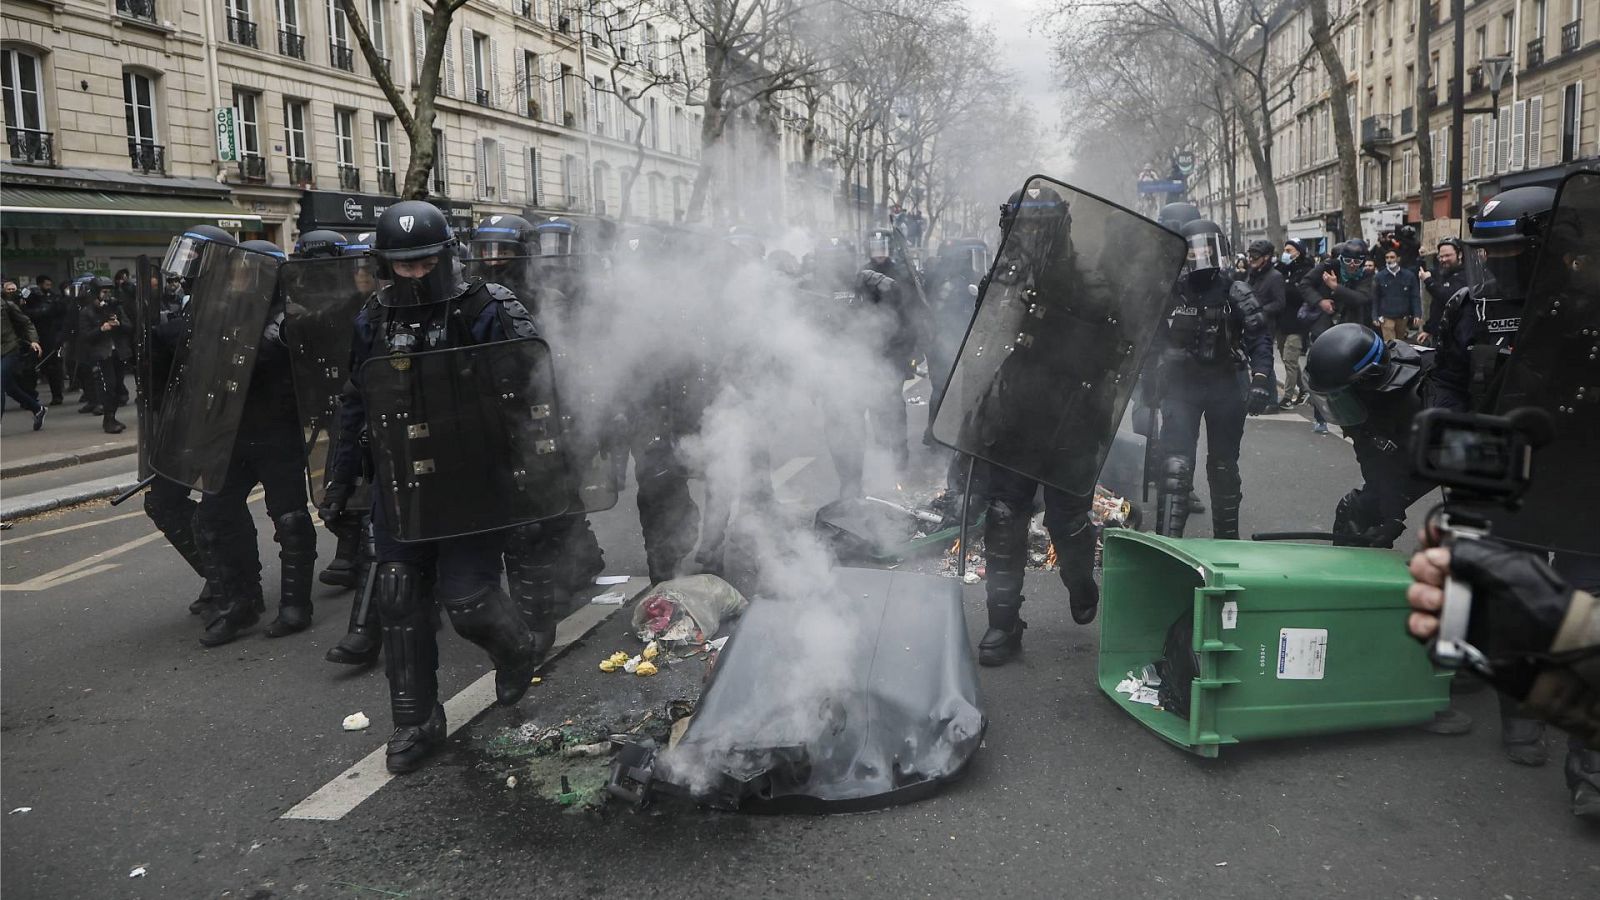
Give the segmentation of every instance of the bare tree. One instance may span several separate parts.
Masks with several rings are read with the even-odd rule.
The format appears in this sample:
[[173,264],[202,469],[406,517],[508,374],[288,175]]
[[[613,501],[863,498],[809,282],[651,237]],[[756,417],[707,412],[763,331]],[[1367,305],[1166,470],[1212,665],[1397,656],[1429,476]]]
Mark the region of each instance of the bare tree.
[[1346,236],[1360,234],[1360,203],[1357,167],[1358,157],[1351,118],[1347,74],[1332,35],[1327,0],[1305,0],[1312,20],[1311,39],[1329,79],[1329,92],[1341,191],[1342,220]]
[[671,56],[681,49],[681,40],[673,40],[674,33],[663,38],[660,30],[664,25],[671,33],[676,27],[660,3],[636,2],[616,3],[605,9],[597,7],[591,12],[590,34],[599,45],[608,50],[610,58],[603,85],[595,89],[597,94],[616,97],[629,119],[622,131],[634,148],[633,161],[620,172],[621,198],[618,211],[618,221],[627,221],[631,213],[632,197],[646,158],[649,131],[659,126],[650,112],[649,101],[659,96],[678,95],[687,99],[690,86],[684,73],[669,64]]
[[400,195],[407,198],[424,199],[428,193],[428,183],[437,151],[433,126],[436,119],[436,100],[440,89],[441,69],[454,15],[468,0],[434,0],[430,14],[425,17],[422,58],[418,61],[409,104],[393,79],[384,56],[374,45],[371,35],[353,0],[339,0],[342,10],[374,77],[407,136],[409,147],[408,164]]

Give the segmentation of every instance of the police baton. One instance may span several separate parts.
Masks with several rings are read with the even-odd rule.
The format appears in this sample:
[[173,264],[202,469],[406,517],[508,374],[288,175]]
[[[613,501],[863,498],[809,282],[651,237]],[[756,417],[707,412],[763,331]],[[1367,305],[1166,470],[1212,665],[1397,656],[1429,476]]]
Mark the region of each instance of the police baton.
[[153,473],[119,495],[110,501],[110,505],[117,506],[137,494],[156,480],[160,476]]

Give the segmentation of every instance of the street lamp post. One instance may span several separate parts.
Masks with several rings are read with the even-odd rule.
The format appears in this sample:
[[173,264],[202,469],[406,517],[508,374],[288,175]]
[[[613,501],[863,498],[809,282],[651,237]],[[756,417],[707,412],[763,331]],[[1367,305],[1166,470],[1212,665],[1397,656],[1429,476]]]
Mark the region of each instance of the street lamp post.
[[1464,0],[1453,0],[1452,15],[1456,17],[1454,57],[1455,89],[1451,97],[1452,109],[1451,153],[1449,164],[1450,186],[1450,217],[1459,220],[1462,215],[1463,191],[1464,119],[1467,114],[1491,113],[1495,124],[1495,131],[1498,136],[1499,97],[1506,76],[1512,67],[1513,59],[1509,56],[1483,57],[1478,65],[1491,94],[1491,106],[1487,108],[1465,108],[1464,103],[1465,96],[1463,30],[1462,20]]

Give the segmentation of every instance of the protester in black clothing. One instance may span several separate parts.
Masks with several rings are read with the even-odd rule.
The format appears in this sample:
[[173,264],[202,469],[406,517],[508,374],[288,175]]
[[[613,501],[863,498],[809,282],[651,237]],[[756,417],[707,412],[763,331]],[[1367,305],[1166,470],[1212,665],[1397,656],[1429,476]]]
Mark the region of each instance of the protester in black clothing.
[[1424,268],[1419,275],[1427,295],[1425,322],[1418,337],[1419,343],[1428,344],[1437,332],[1439,320],[1446,303],[1455,293],[1467,286],[1464,264],[1463,246],[1457,238],[1446,238],[1438,244],[1436,268],[1432,270]]
[[96,278],[91,284],[92,295],[80,305],[78,312],[79,356],[92,368],[98,401],[95,407],[102,416],[102,429],[109,434],[120,434],[126,427],[114,416],[120,402],[116,380],[119,373],[118,356],[122,345],[131,345],[131,323],[122,316],[114,294],[114,286],[110,279]]
[[[1274,244],[1265,240],[1255,240],[1248,245],[1245,278],[1260,305],[1270,331],[1289,303],[1284,279],[1275,267]],[[1275,391],[1271,395],[1269,408],[1280,406],[1282,395]],[[1298,308],[1298,297],[1294,304]]]
[[65,372],[61,351],[65,320],[69,311],[64,298],[54,290],[53,279],[46,275],[38,275],[33,285],[21,292],[19,305],[36,327],[42,351],[29,383],[36,394],[39,376],[43,376],[51,390],[51,406],[61,405],[65,391]]
[[1285,242],[1276,267],[1284,282],[1285,300],[1280,310],[1268,319],[1273,331],[1276,351],[1285,368],[1285,380],[1279,402],[1281,408],[1292,408],[1304,402],[1308,395],[1303,382],[1302,361],[1307,341],[1305,325],[1301,322],[1300,311],[1304,299],[1305,279],[1315,266],[1315,262],[1298,241],[1290,240]]

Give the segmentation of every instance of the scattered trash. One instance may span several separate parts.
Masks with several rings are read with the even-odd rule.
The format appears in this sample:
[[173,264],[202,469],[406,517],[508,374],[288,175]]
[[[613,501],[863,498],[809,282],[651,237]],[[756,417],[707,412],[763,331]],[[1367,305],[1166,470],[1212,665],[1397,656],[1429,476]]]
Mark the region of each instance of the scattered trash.
[[749,604],[740,592],[725,581],[713,575],[702,574],[669,580],[656,586],[634,610],[632,624],[639,638],[646,641],[659,639],[671,643],[702,640],[719,632],[725,619],[739,616]]
[[624,671],[630,674],[634,674],[643,662],[642,657],[637,655],[630,658],[624,663],[622,667]]
[[1147,664],[1137,673],[1130,670],[1122,681],[1115,688],[1116,692],[1128,694],[1131,701],[1152,706],[1161,709],[1159,691],[1162,681],[1153,664]]
[[141,865],[133,868],[129,873],[129,878],[141,878],[146,876],[146,867]]
[[1229,864],[1225,861],[1215,863],[1215,867],[1225,867]]
[[712,653],[720,652],[728,641],[730,636],[725,635],[705,643],[704,648],[705,652]]
[[370,720],[364,713],[359,711],[344,718],[342,724],[343,730],[348,731],[360,731],[365,730],[371,725]]
[[657,674],[658,669],[652,662],[646,661],[642,661],[634,670],[634,674],[641,676],[651,676]]
[[533,676],[530,682],[531,685],[537,685],[541,684],[543,680],[541,676]]
[[928,402],[927,398],[917,396],[907,397],[905,402],[909,406],[913,406],[926,405]]
[[980,577],[976,571],[977,570],[969,569],[961,579],[967,584],[976,584],[980,581]]
[[601,586],[620,584],[626,583],[630,578],[630,576],[624,575],[616,575],[604,576],[604,575],[594,579],[594,584]]
[[25,814],[32,811],[32,807],[19,807],[12,809],[9,813],[9,815]]
[[508,789],[512,789],[516,787],[518,783],[518,780],[515,775],[509,775],[506,780],[505,784]]
[[621,605],[625,603],[627,598],[625,594],[619,591],[614,591],[598,595],[589,602],[594,605]]
[[653,660],[658,656],[660,651],[658,642],[652,640],[647,645],[641,655],[646,660]]
[[572,789],[569,779],[565,774],[560,777],[561,789],[556,798],[559,803],[566,806],[570,806],[576,803],[580,800],[580,795]]
[[562,748],[560,755],[565,758],[594,758],[608,756],[613,748],[610,740],[588,744],[578,745]]

